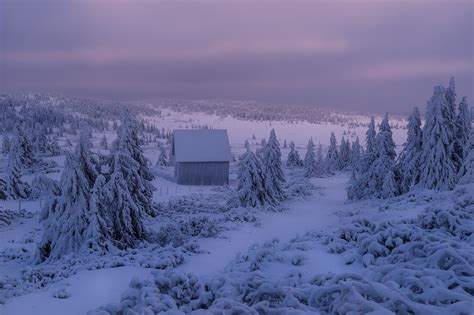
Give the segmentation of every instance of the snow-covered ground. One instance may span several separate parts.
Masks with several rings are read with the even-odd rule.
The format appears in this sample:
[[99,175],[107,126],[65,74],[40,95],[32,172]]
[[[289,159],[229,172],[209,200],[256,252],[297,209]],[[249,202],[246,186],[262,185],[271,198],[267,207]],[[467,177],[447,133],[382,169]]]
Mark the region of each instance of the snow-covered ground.
[[[404,224],[405,220],[414,220],[428,208],[451,209],[456,203],[463,204],[471,214],[465,217],[466,222],[472,223],[474,193],[472,184],[463,191],[437,193],[422,191],[383,201],[379,200],[347,202],[346,186],[350,174],[341,172],[329,177],[311,179],[314,188],[310,195],[291,198],[276,211],[253,209],[228,210],[224,204],[226,194],[236,188],[235,163],[232,162],[230,187],[205,187],[177,185],[173,180],[172,168],[155,166],[152,171],[158,176],[152,183],[156,189],[152,200],[168,209],[146,223],[159,239],[163,229],[171,229],[180,243],[175,245],[173,240],[164,240],[163,248],[145,247],[128,252],[122,257],[104,257],[93,260],[72,260],[58,266],[65,268],[60,276],[50,275],[48,269],[36,269],[33,259],[43,229],[39,219],[43,198],[29,201],[0,201],[0,209],[6,209],[13,213],[11,223],[0,227],[0,292],[7,296],[6,300],[0,300],[0,314],[44,315],[65,314],[85,314],[112,303],[117,307],[124,296],[140,290],[142,281],[160,278],[154,272],[192,273],[202,281],[223,277],[233,281],[254,271],[258,271],[263,278],[274,280],[275,292],[281,289],[276,282],[301,277],[292,287],[309,285],[307,279],[317,275],[324,275],[330,284],[334,279],[330,275],[358,275],[366,281],[376,281],[369,277],[370,269],[380,257],[358,256],[351,247],[352,243],[344,245],[340,252],[338,234],[341,228],[349,230],[355,220],[364,220],[376,225],[381,222],[391,222],[387,225]],[[267,138],[271,128],[275,129],[280,143],[294,141],[302,156],[308,139],[312,137],[315,143],[328,145],[330,133],[334,132],[339,142],[343,135],[353,141],[356,135],[363,141],[367,127],[349,127],[345,125],[254,121],[248,121],[199,113],[184,113],[163,109],[161,116],[142,116],[146,121],[169,130],[202,126],[228,129],[233,154],[237,156],[243,152],[245,140],[249,141],[252,148],[256,148],[262,138]],[[464,262],[473,263],[472,236],[458,243],[452,239],[453,248],[463,242],[466,257],[458,258]],[[194,235],[187,235],[178,229],[194,218],[202,230]],[[107,131],[93,134],[94,150],[106,152],[98,146],[103,134],[111,144],[116,133]],[[154,165],[159,153],[156,143],[145,145],[145,155]],[[64,161],[62,156],[54,159],[56,172],[47,174],[49,178],[59,179]],[[399,148],[406,139],[406,129],[394,129],[394,140]],[[474,285],[472,267],[466,271],[465,284]],[[440,314],[447,313],[456,314],[456,309],[431,309]],[[462,295],[459,309],[469,309]],[[20,280],[2,282],[1,277]],[[272,302],[272,294],[261,299]],[[33,174],[23,178],[31,183]],[[469,201],[453,201],[460,196]],[[402,297],[403,302],[412,307],[411,302]],[[288,151],[282,148],[282,154],[285,159]],[[368,122],[368,117],[359,117],[364,123]],[[136,285],[128,287],[133,278]],[[334,313],[334,309],[327,309],[326,313]]]

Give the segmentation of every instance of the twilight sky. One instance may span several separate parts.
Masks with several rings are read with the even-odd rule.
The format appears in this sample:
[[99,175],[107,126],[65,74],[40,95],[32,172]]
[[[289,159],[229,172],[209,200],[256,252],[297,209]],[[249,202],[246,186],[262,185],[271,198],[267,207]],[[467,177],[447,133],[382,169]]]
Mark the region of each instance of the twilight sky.
[[467,95],[473,105],[474,87],[474,57],[473,1],[410,0],[308,1],[248,1],[216,0],[184,1],[40,0],[0,0],[0,92],[45,91],[113,99],[147,99],[160,97],[237,99],[315,105],[351,110],[406,113],[415,105],[424,108],[435,84],[447,84],[451,75],[456,76],[458,95]]

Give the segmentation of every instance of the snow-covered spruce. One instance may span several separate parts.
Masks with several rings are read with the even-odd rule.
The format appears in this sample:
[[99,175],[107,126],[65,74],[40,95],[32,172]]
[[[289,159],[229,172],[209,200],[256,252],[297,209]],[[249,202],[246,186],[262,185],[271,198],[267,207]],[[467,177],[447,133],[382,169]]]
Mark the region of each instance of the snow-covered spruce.
[[398,158],[396,167],[400,177],[400,189],[402,193],[408,192],[414,185],[418,184],[420,175],[420,158],[422,147],[422,139],[421,120],[418,108],[416,106],[408,120],[407,131],[407,138],[403,150]]
[[[124,111],[121,116],[121,124],[117,131],[117,138],[112,145],[113,149],[112,152],[120,151],[128,153],[138,164],[140,177],[143,179],[145,194],[151,197],[153,193],[153,187],[150,182],[154,177],[149,168],[150,163],[145,156],[141,147],[141,141],[138,135],[138,131],[137,122],[133,118],[128,111]],[[147,213],[151,209],[146,209]]]
[[331,132],[330,140],[330,144],[326,155],[326,159],[325,162],[329,173],[333,173],[341,168],[341,162],[338,150],[337,149],[337,143],[336,138],[333,132]]
[[393,197],[399,194],[399,190],[394,171],[395,147],[390,126],[388,120],[388,114],[386,114],[380,125],[379,132],[373,140],[373,119],[369,127],[367,134],[367,151],[360,160],[358,167],[353,170],[351,178],[349,182],[347,191],[349,199],[384,198],[388,198]]
[[459,174],[459,184],[465,184],[474,183],[474,129],[471,129],[470,134],[470,144],[467,148],[466,152],[467,156],[465,157],[463,165],[460,170]]
[[302,166],[302,162],[300,159],[298,151],[295,148],[295,144],[292,140],[289,145],[289,150],[287,158],[286,165],[289,168],[294,168]]
[[281,201],[285,199],[285,195],[283,190],[283,186],[285,182],[285,176],[283,172],[282,166],[280,146],[275,132],[272,128],[268,142],[264,148],[263,152],[262,163],[262,168],[264,177],[265,189],[272,192],[274,199]]
[[339,169],[342,170],[346,169],[350,164],[351,160],[351,147],[349,141],[350,140],[345,140],[344,135],[341,140],[341,143],[339,149]]
[[25,134],[24,129],[24,125],[20,122],[16,125],[13,136],[11,140],[10,153],[9,151],[10,157],[8,158],[18,166],[22,168],[28,168],[34,166],[37,162],[34,152],[33,147],[29,139]]
[[265,177],[260,160],[258,158],[251,150],[247,150],[239,159],[238,168],[238,179],[237,192],[240,203],[244,208],[248,206],[253,207],[269,205],[271,206],[275,205],[279,202],[275,197],[273,192],[267,189],[272,186],[265,184]]
[[308,142],[306,151],[303,163],[305,174],[308,177],[312,177],[315,175],[316,169],[316,162],[314,148],[314,144],[312,139],[311,138]]
[[85,125],[79,134],[79,139],[77,144],[75,148],[75,158],[76,158],[80,168],[83,172],[88,182],[89,188],[90,189],[92,188],[99,173],[99,162],[97,156],[93,155],[90,149],[92,145],[90,139],[90,132]]
[[453,151],[453,136],[452,121],[451,108],[445,96],[445,89],[437,85],[434,89],[433,95],[428,103],[425,124],[423,128],[423,137],[421,157],[420,158],[423,163],[421,166],[420,183],[425,188],[438,190],[453,189],[456,183],[456,166],[452,159]]
[[166,151],[166,149],[162,143],[159,147],[159,156],[157,160],[156,165],[161,167],[164,166],[168,166],[168,157]]
[[57,259],[65,255],[83,250],[86,243],[86,234],[92,216],[89,211],[90,187],[87,179],[76,158],[71,154],[67,154],[63,173],[60,181],[61,193],[59,196],[50,196],[53,200],[46,203],[46,207],[43,211],[42,219],[45,229],[39,248],[38,257],[39,261],[44,261],[50,259]]
[[360,162],[361,156],[363,153],[363,151],[359,141],[359,139],[357,136],[356,139],[352,144],[351,147],[351,154],[350,169],[355,170],[353,169],[357,169],[358,165]]
[[115,244],[120,248],[135,247],[137,243],[145,238],[145,233],[143,223],[143,219],[146,214],[146,209],[152,209],[150,200],[143,183],[143,179],[139,173],[139,164],[126,152],[116,151],[113,156],[113,171],[108,181],[102,188],[100,202],[97,207],[103,208],[106,215],[104,219],[107,224],[110,235]]
[[11,159],[9,165],[9,171],[6,179],[5,180],[5,186],[4,191],[7,198],[5,199],[25,199],[29,197],[31,193],[31,190],[28,184],[22,181],[21,176],[21,165],[18,164],[19,161],[16,159]]

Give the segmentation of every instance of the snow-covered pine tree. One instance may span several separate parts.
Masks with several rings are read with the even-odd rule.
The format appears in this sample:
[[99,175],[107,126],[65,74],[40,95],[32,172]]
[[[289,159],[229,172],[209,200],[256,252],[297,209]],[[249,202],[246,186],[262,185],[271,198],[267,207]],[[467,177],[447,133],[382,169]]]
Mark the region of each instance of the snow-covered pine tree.
[[466,153],[464,154],[467,154],[464,160],[463,166],[462,166],[458,175],[459,175],[459,184],[465,184],[474,183],[474,129],[470,129],[470,142],[468,146],[466,148]]
[[455,152],[455,156],[458,156],[463,162],[466,157],[470,148],[469,137],[471,129],[471,112],[470,114],[466,96],[463,97],[458,107],[459,108],[455,123],[455,144],[454,148]]
[[351,158],[350,155],[351,154],[350,145],[345,139],[343,135],[341,142],[339,150],[339,169],[343,170],[349,166]]
[[[113,147],[113,151],[120,150],[126,150],[129,154],[139,165],[139,173],[145,180],[150,181],[154,179],[154,177],[151,172],[149,168],[149,162],[144,155],[141,146],[141,141],[138,134],[138,123],[131,115],[128,111],[124,111],[121,116],[121,124],[117,132],[117,138],[114,142]],[[149,187],[150,190],[153,187]]]
[[307,149],[304,159],[303,165],[305,170],[305,176],[308,177],[312,177],[315,175],[316,165],[315,155],[314,148],[314,144],[312,138],[310,138],[308,142]]
[[151,183],[154,177],[149,169],[148,165],[149,163],[143,153],[138,135],[138,123],[132,118],[128,112],[123,112],[121,120],[121,124],[117,132],[117,138],[114,142],[113,147],[113,153],[115,161],[117,160],[117,156],[122,157],[118,160],[123,160],[125,156],[129,156],[135,161],[138,166],[138,178],[136,179],[129,177],[126,173],[122,173],[123,177],[129,184],[130,192],[136,203],[140,207],[148,214],[155,215],[151,202],[154,188]]
[[48,259],[57,259],[64,255],[78,252],[83,248],[86,238],[86,232],[88,228],[90,217],[89,209],[90,189],[88,181],[81,169],[79,163],[72,154],[66,152],[66,157],[65,164],[60,183],[61,192],[60,196],[50,196],[54,200],[47,201],[42,218],[44,226],[44,234],[39,249],[39,258],[41,262]]
[[11,142],[10,159],[16,159],[15,164],[16,162],[17,166],[23,169],[28,168],[32,166],[37,163],[34,153],[33,148],[28,138],[25,134],[21,123],[18,123],[15,128],[15,131]]
[[366,133],[366,153],[371,154],[375,154],[376,146],[375,137],[376,139],[375,123],[373,115],[370,122],[368,126],[368,129]]
[[247,150],[240,158],[238,164],[238,180],[237,193],[241,206],[246,207],[255,207],[268,205],[276,205],[276,202],[266,189],[265,180],[261,163],[256,155],[251,150]]
[[362,156],[358,165],[352,172],[348,185],[347,192],[349,199],[382,198],[387,198],[398,194],[398,189],[395,176],[393,169],[395,156],[395,145],[393,141],[392,134],[388,120],[388,115],[386,114],[380,125],[380,130],[379,134],[375,134],[375,124],[372,117],[367,133],[367,150]]
[[28,184],[22,181],[21,176],[21,165],[17,164],[19,159],[11,159],[9,162],[9,170],[8,175],[5,182],[6,184],[6,193],[9,199],[25,199],[30,196],[31,190]]
[[35,152],[42,154],[46,154],[49,143],[47,136],[47,129],[45,125],[38,123],[36,123],[35,127],[32,133],[33,133],[33,137],[34,141],[32,144],[35,150]]
[[295,161],[297,161],[297,166],[299,167],[303,167],[303,162],[301,158],[300,159],[299,151],[297,150],[295,150]]
[[[130,155],[128,151],[124,150],[116,150],[113,155],[112,169],[113,173],[120,173],[120,176],[115,176],[115,180],[121,179],[126,184],[115,186],[119,188],[125,187],[128,191],[134,203],[133,207],[137,207],[140,214],[137,218],[142,216],[142,211],[150,215],[155,216],[156,214],[154,211],[152,204],[152,195],[147,187],[152,184],[142,177],[139,172],[140,170],[140,165]],[[123,194],[116,191],[119,196]]]
[[161,144],[159,148],[159,150],[160,150],[158,159],[156,163],[156,165],[161,167],[164,166],[168,166],[168,159],[165,147]]
[[340,158],[337,149],[337,145],[336,138],[333,132],[331,132],[330,141],[330,143],[326,157],[326,165],[329,173],[333,173],[337,170],[340,169],[340,164],[341,166]]
[[444,94],[446,102],[441,103],[441,113],[443,115],[446,127],[446,135],[449,139],[450,147],[450,155],[457,174],[462,164],[462,146],[459,142],[456,136],[456,99],[455,80],[453,76],[450,80],[448,88],[444,89]]
[[105,196],[104,187],[106,187],[106,179],[103,175],[99,174],[92,189],[89,204],[89,222],[85,234],[85,248],[91,252],[95,252],[102,254],[110,250],[113,244],[113,232],[112,223],[115,213],[114,209],[109,208],[106,200],[107,196]]
[[445,96],[445,89],[441,86],[435,86],[433,95],[428,103],[426,117],[426,121],[422,131],[423,135],[422,151],[420,159],[422,162],[421,166],[420,183],[425,188],[438,190],[453,189],[456,183],[456,169],[452,157],[452,124],[449,120],[449,118],[445,113],[450,106]]
[[356,139],[352,144],[351,149],[351,155],[350,168],[353,169],[357,169],[358,165],[359,165],[362,153],[362,149],[360,145],[359,139],[357,136]]
[[89,133],[85,129],[81,129],[79,136],[78,142],[75,148],[75,159],[79,164],[79,166],[87,180],[89,184],[89,189],[91,189],[94,184],[97,177],[99,173],[98,169],[98,162],[96,158],[92,154],[90,150],[91,142],[89,137]]
[[397,195],[400,192],[395,179],[394,168],[396,154],[395,149],[395,144],[392,137],[392,132],[388,120],[388,114],[386,113],[379,127],[379,132],[376,137],[376,141],[377,157],[369,170],[369,176],[371,179],[371,187],[374,187],[374,191],[367,192],[370,194],[374,193],[373,197],[384,198],[389,198]]
[[290,150],[289,151],[287,158],[286,164],[288,168],[292,168],[299,167],[300,165],[300,161],[298,152],[295,148],[295,145],[293,141],[291,141],[289,145]]
[[407,132],[407,139],[404,145],[404,148],[397,162],[396,168],[400,177],[400,189],[402,193],[408,192],[410,188],[419,182],[420,170],[420,158],[422,147],[422,139],[421,120],[418,108],[416,106],[408,119]]
[[265,177],[265,183],[268,187],[265,189],[272,191],[275,198],[279,200],[285,200],[285,194],[283,190],[283,185],[285,182],[285,178],[282,167],[281,154],[279,143],[276,136],[274,129],[272,129],[270,133],[269,139],[263,151],[262,165],[263,169],[263,173]]

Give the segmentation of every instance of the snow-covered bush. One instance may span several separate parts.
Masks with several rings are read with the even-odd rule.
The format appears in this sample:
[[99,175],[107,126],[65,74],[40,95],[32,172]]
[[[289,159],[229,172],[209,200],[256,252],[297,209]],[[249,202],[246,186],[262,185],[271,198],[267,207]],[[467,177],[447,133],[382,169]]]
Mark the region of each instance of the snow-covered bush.
[[[95,314],[157,313],[162,311],[172,313],[231,313],[260,314],[277,313],[367,314],[468,314],[472,311],[474,291],[474,250],[472,246],[474,231],[474,196],[470,193],[472,185],[451,193],[455,206],[450,210],[428,208],[415,219],[377,223],[361,219],[342,228],[327,238],[316,232],[306,234],[287,243],[281,243],[275,240],[250,247],[246,253],[238,255],[226,268],[223,274],[201,278],[194,275],[171,272],[157,272],[154,281],[133,281],[119,303],[107,306],[91,312]],[[365,266],[360,273],[328,273],[310,276],[297,270],[298,266],[305,263],[306,258],[303,252],[318,244],[321,238],[328,242],[331,252],[345,254],[347,263],[359,263]],[[276,276],[266,271],[274,269],[274,264],[284,264],[293,268],[289,273]]]
[[290,198],[293,198],[305,196],[310,196],[313,192],[315,188],[313,184],[309,180],[305,174],[304,170],[293,170],[295,171],[290,171],[288,175],[287,180],[284,187],[286,196]]
[[[187,257],[200,252],[198,244],[192,242],[188,242],[179,247],[167,246],[163,247],[159,245],[142,243],[139,247],[133,249],[117,250],[106,255],[101,255],[94,253],[87,255],[72,254],[65,256],[60,260],[52,261],[38,265],[29,265],[22,270],[19,276],[0,275],[0,301],[8,299],[15,296],[20,296],[41,288],[45,288],[53,284],[70,277],[80,271],[85,270],[94,270],[106,268],[115,268],[125,266],[137,266],[141,267],[161,270],[165,270],[173,268],[184,263]],[[25,264],[31,260],[31,253],[25,252],[21,258]]]
[[217,236],[221,229],[219,226],[218,220],[212,219],[207,216],[199,216],[185,219],[181,219],[177,222],[167,224],[161,227],[159,231],[155,233],[151,236],[151,240],[163,246],[170,245],[177,247],[177,246],[181,246],[193,237],[213,237]]

